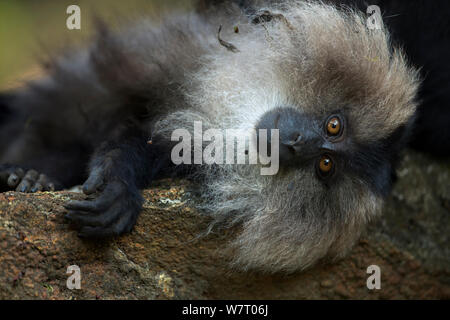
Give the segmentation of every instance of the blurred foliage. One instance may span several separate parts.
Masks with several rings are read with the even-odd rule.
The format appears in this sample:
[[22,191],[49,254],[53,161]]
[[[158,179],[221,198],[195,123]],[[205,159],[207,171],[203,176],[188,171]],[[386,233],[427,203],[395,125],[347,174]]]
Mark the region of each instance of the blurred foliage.
[[[38,72],[37,61],[46,57],[46,53],[55,52],[62,47],[79,43],[86,40],[93,31],[93,18],[100,17],[115,24],[120,23],[124,18],[132,21],[144,15],[149,15],[155,19],[165,11],[176,10],[186,10],[192,5],[190,0],[62,0],[0,0],[0,88],[4,88],[17,85],[18,81],[31,77]],[[66,21],[69,16],[66,12],[67,6],[77,4],[81,10],[81,30],[67,30]]]

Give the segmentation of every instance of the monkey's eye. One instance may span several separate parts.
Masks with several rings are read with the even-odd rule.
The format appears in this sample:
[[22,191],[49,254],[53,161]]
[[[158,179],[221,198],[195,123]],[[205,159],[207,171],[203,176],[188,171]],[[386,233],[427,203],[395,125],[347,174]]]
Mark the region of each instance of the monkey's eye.
[[319,177],[325,178],[331,175],[334,171],[334,163],[333,159],[329,156],[327,155],[323,155],[320,159],[317,166],[318,174],[321,176]]
[[326,124],[326,126],[327,134],[331,136],[337,136],[341,133],[343,125],[339,117],[335,116],[331,116],[333,117],[329,118]]

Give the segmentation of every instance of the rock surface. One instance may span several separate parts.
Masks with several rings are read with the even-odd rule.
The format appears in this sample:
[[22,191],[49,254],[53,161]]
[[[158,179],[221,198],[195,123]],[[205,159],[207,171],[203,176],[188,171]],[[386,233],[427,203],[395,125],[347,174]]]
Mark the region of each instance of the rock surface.
[[[68,227],[63,218],[65,211],[62,205],[66,200],[83,198],[81,194],[66,192],[27,194],[11,192],[0,194],[0,299],[243,299],[338,299],[342,298],[363,299],[437,299],[450,299],[450,254],[449,250],[450,220],[450,161],[437,161],[409,151],[398,171],[399,179],[386,207],[384,215],[372,224],[348,257],[334,264],[320,264],[305,272],[289,275],[268,275],[231,270],[227,264],[227,257],[222,249],[233,230],[223,231],[200,237],[208,223],[208,218],[199,214],[193,207],[188,183],[184,181],[163,181],[151,189],[144,191],[146,202],[136,228],[131,234],[107,241],[82,240],[76,236],[76,232]],[[365,271],[369,265],[378,265],[381,270],[381,290],[369,290],[366,285],[368,275]],[[81,290],[70,290],[65,286],[69,276],[66,272],[69,265],[78,265],[81,270]]]

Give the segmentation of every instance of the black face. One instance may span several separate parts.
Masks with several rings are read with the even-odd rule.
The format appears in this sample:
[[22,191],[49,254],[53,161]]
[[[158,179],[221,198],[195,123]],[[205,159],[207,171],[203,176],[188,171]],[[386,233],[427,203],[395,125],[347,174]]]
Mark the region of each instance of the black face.
[[[256,129],[279,129],[280,165],[284,167],[293,169],[300,168],[313,164],[317,178],[328,186],[338,183],[343,174],[351,175],[367,183],[372,190],[378,194],[385,195],[389,194],[393,172],[393,163],[395,159],[395,151],[400,149],[399,141],[403,140],[404,132],[403,127],[385,140],[372,143],[370,145],[358,143],[357,139],[353,139],[350,123],[344,111],[336,111],[322,118],[310,116],[292,107],[276,108],[265,114],[257,125]],[[267,141],[270,143],[270,133]]]
[[288,167],[295,167],[314,162],[318,177],[324,180],[330,179],[336,172],[337,158],[336,153],[346,145],[345,136],[346,127],[345,122],[345,118],[337,112],[329,116],[324,119],[320,119],[304,114],[293,108],[289,107],[285,108],[278,108],[267,113],[263,116],[256,129],[279,129],[280,141],[279,140],[280,152],[280,165]]

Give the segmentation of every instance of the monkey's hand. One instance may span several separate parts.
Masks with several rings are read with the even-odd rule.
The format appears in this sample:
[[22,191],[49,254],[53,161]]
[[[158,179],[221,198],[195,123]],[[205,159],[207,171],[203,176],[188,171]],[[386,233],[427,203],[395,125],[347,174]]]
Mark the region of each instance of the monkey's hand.
[[55,189],[59,189],[59,183],[58,183],[44,174],[38,172],[32,169],[28,170],[19,166],[4,164],[6,165],[0,165],[0,184],[3,190],[14,190],[18,192],[34,193],[40,191],[54,191]]
[[153,178],[164,164],[170,161],[170,152],[165,152],[156,145],[149,145],[147,137],[140,133],[125,134],[123,140],[104,143],[96,152],[91,160],[89,177],[83,186],[83,192],[88,196],[86,200],[80,201],[71,201],[65,205],[69,212],[66,217],[79,227],[79,237],[105,237],[116,236],[126,232],[130,232],[136,222],[144,201],[139,191],[150,184]]
[[79,237],[95,237],[100,238],[114,236],[130,231],[135,224],[139,213],[141,209],[143,200],[138,189],[133,181],[129,179],[125,180],[117,175],[111,174],[112,170],[108,170],[107,166],[101,165],[92,169],[89,177],[83,186],[83,192],[88,196],[86,200],[78,201],[70,201],[64,206],[70,211],[65,217],[79,228]]

